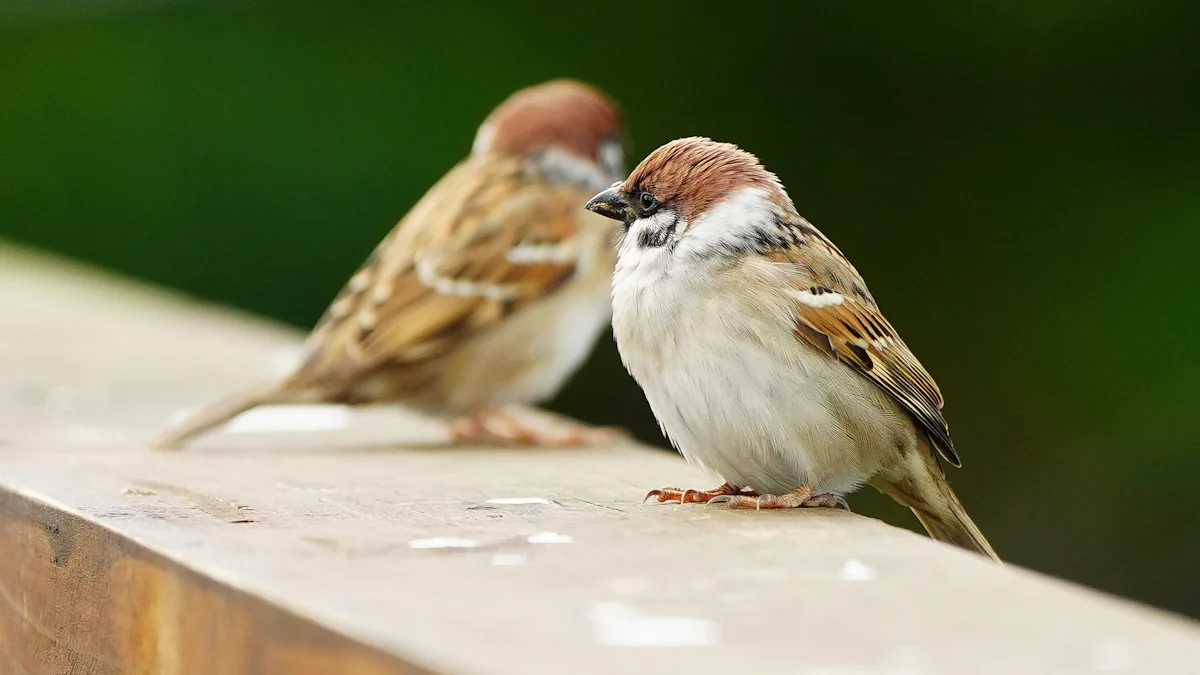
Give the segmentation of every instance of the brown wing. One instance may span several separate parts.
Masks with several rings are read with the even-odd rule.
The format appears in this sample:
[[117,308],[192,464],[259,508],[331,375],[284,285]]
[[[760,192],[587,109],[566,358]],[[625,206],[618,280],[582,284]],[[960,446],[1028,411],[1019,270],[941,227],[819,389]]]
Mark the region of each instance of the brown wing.
[[962,466],[949,435],[948,426],[941,414],[943,399],[937,385],[879,310],[859,274],[828,240],[806,224],[813,232],[803,251],[793,248],[777,249],[768,255],[772,261],[794,266],[792,295],[797,299],[797,334],[814,346],[832,354],[873,382],[903,406],[928,434],[943,457],[954,466]]
[[438,357],[468,338],[490,328],[521,307],[551,293],[573,275],[578,257],[577,222],[588,195],[570,186],[552,186],[528,174],[517,160],[492,157],[470,158],[449,173],[425,195],[383,241],[332,304],[309,338],[307,359],[299,376],[314,380],[351,378],[381,363],[413,363]]

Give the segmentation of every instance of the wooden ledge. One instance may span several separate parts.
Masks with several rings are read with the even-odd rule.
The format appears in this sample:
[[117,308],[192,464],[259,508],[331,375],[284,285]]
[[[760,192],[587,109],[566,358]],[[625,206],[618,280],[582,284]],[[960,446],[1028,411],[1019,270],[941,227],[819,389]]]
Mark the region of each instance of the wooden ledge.
[[[187,673],[254,674],[511,673],[516,674],[761,672],[798,674],[1189,673],[1200,663],[1200,631],[1193,622],[1011,567],[1005,568],[866,518],[838,513],[731,512],[720,508],[640,505],[647,488],[670,484],[706,485],[709,481],[669,454],[636,447],[589,450],[447,449],[440,426],[393,410],[329,410],[299,418],[287,409],[266,411],[179,454],[151,453],[144,444],[174,411],[279,373],[299,345],[296,333],[14,249],[0,249],[0,487],[0,673]],[[304,433],[280,431],[301,422],[323,428]]]

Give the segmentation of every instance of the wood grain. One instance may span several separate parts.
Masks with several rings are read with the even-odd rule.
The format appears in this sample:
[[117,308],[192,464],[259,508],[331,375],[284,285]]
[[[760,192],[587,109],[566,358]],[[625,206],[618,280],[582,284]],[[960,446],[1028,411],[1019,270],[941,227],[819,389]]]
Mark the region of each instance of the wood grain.
[[710,487],[710,481],[671,455],[636,447],[562,451],[448,447],[442,425],[389,408],[321,413],[332,428],[301,433],[282,429],[302,419],[280,410],[213,434],[181,454],[153,453],[145,445],[176,411],[283,372],[299,344],[297,333],[15,249],[0,250],[0,674],[166,673],[179,674],[409,673],[496,674],[767,672],[789,674],[1191,673],[1200,659],[1200,631],[1193,622],[1016,568],[1006,568],[869,519],[842,513],[733,512],[716,507],[640,505],[645,490],[666,485]]
[[358,643],[254,596],[210,580],[96,523],[13,492],[0,492],[0,652],[7,660],[5,673],[69,673],[73,675],[114,675],[124,673],[217,673],[232,675],[271,673],[372,675],[430,672]]

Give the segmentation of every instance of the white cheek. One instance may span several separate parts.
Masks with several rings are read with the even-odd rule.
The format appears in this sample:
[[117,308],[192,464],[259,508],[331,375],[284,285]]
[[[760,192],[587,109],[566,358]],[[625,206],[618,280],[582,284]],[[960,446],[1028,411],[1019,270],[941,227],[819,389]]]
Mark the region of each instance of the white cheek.
[[611,184],[610,176],[602,167],[594,162],[558,148],[550,148],[530,158],[527,162],[527,170],[539,175],[556,184],[565,184],[581,186],[590,191],[600,191]]
[[759,233],[775,229],[773,222],[777,208],[769,199],[769,193],[761,188],[744,188],[733,192],[699,218],[686,229],[686,235],[681,237],[680,252],[690,254],[703,254],[732,246],[741,248],[748,242],[753,241]]
[[[743,188],[732,193],[700,217],[689,223],[671,209],[664,209],[653,215],[633,221],[621,242],[613,286],[614,308],[618,315],[614,325],[646,319],[648,313],[664,307],[687,303],[676,295],[694,287],[707,266],[721,267],[730,250],[744,250],[765,232],[775,231],[774,219],[778,208],[769,198],[769,192],[760,188]],[[645,245],[646,241],[663,241],[663,245]]]
[[631,231],[635,229],[644,228],[655,230],[661,230],[669,228],[675,223],[677,219],[681,221],[675,213],[667,209],[663,209],[648,217],[640,218],[634,222]]
[[476,155],[481,155],[490,151],[495,135],[495,129],[493,125],[487,124],[480,127],[474,140],[472,147],[472,153]]

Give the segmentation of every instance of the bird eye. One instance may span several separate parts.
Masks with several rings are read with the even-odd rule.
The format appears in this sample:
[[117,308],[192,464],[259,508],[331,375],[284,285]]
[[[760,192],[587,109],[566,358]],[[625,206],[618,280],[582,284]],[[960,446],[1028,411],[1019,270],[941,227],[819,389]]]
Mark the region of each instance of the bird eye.
[[639,199],[640,201],[640,205],[643,211],[650,212],[654,211],[657,207],[659,203],[656,197],[649,192],[643,191],[640,195]]

